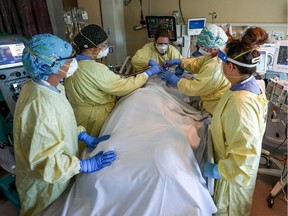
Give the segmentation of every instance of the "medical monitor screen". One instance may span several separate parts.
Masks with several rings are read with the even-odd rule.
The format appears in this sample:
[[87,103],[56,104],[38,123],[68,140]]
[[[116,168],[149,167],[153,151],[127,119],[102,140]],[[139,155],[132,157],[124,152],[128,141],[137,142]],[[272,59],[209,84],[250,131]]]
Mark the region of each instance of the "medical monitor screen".
[[288,65],[288,59],[287,50],[288,52],[287,46],[280,46],[279,48],[279,52],[277,60],[277,64],[284,65]]
[[188,19],[187,32],[188,35],[199,35],[202,30],[205,26],[206,22],[206,18],[190,18],[192,19]]
[[0,45],[0,69],[10,68],[13,67],[22,66],[22,54],[24,47],[25,47],[23,43],[18,43],[16,44],[10,44]]
[[276,46],[275,56],[274,58],[273,71],[278,72],[287,73],[288,69],[288,40],[284,40],[280,41],[277,41]]
[[266,50],[258,50],[258,51],[260,54],[260,60],[257,66],[256,71],[257,74],[262,75],[265,73],[266,73],[267,65],[268,54]]
[[176,20],[174,16],[146,16],[146,22],[148,34],[148,38],[154,38],[154,35],[156,31],[160,26],[167,29],[169,33],[169,37],[170,41],[176,41],[177,39],[176,24]]

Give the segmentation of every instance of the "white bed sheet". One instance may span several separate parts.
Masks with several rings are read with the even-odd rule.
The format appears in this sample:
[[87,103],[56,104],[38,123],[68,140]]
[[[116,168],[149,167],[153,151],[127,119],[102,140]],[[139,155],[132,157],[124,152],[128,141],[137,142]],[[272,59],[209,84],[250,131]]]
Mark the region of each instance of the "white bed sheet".
[[[116,150],[117,158],[112,165],[94,173],[78,175],[75,183],[72,187],[65,202],[58,200],[57,208],[62,210],[61,214],[66,216],[70,215],[129,216],[158,216],[211,215],[216,212],[216,208],[207,188],[205,181],[202,177],[200,168],[198,164],[203,160],[203,154],[205,150],[206,134],[204,123],[206,116],[195,110],[184,102],[187,98],[181,98],[177,91],[168,87],[157,77],[152,79],[142,88],[121,99],[103,127],[101,134],[111,134],[111,138],[105,142],[101,142],[94,151],[85,151],[83,157],[88,158],[100,151]],[[194,153],[198,154],[197,158]]]

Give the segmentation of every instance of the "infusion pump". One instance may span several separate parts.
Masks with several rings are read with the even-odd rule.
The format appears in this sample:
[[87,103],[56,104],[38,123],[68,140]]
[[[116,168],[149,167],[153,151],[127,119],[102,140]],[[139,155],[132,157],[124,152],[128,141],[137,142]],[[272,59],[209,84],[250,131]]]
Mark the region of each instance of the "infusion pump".
[[281,80],[277,81],[273,79],[269,79],[266,89],[266,96],[269,101],[275,106],[282,110],[283,112],[287,113],[288,111],[288,84],[286,80]]

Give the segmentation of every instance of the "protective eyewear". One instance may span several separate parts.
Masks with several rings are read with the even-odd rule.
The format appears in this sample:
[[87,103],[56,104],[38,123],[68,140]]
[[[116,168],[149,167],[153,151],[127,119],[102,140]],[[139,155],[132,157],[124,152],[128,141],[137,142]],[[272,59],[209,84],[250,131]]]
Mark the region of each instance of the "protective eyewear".
[[107,40],[105,40],[105,41],[95,46],[95,47],[99,47],[99,48],[104,50],[108,48],[109,46],[110,48],[110,42]]
[[155,42],[156,45],[169,45],[170,43],[171,42],[165,43],[159,43]]
[[[226,63],[226,62],[230,62],[236,65],[244,67],[252,68],[256,66],[257,66],[258,63],[261,59],[261,57],[257,57],[252,59],[252,63],[254,64],[248,64],[237,61],[228,57],[226,53],[220,50],[218,50],[218,55],[217,55],[222,61]],[[241,56],[239,55],[237,56],[235,57],[237,57]]]
[[66,60],[75,58],[76,56],[76,52],[77,51],[73,50],[71,55],[69,57],[65,57],[54,60],[54,61],[51,66],[52,67],[54,67],[55,63],[58,61]]
[[208,48],[199,44],[197,44],[199,49],[201,48],[203,50],[207,52],[209,52],[207,51],[211,48],[208,47]]

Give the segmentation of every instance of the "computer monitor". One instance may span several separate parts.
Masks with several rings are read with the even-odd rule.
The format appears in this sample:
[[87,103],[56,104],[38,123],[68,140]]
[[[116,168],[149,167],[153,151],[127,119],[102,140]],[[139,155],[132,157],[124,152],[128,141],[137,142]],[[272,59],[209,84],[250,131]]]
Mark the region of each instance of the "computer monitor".
[[0,69],[4,69],[9,68],[21,66],[23,65],[22,60],[22,53],[25,46],[24,47],[24,43],[15,43],[13,44],[8,44],[0,45]]
[[276,49],[274,59],[273,67],[273,71],[276,72],[288,73],[288,40],[282,40],[276,42]]
[[268,54],[267,50],[259,50],[261,49],[258,50],[260,54],[260,60],[258,64],[257,63],[256,73],[260,75],[262,75],[266,73],[267,67]]
[[188,18],[187,30],[187,34],[190,35],[199,35],[203,28],[205,27],[206,23],[206,18],[190,18],[189,20]]
[[154,35],[159,26],[160,26],[167,29],[169,33],[169,37],[170,41],[176,41],[177,39],[176,24],[176,20],[174,16],[146,16],[146,22],[148,34],[148,38],[154,38]]

